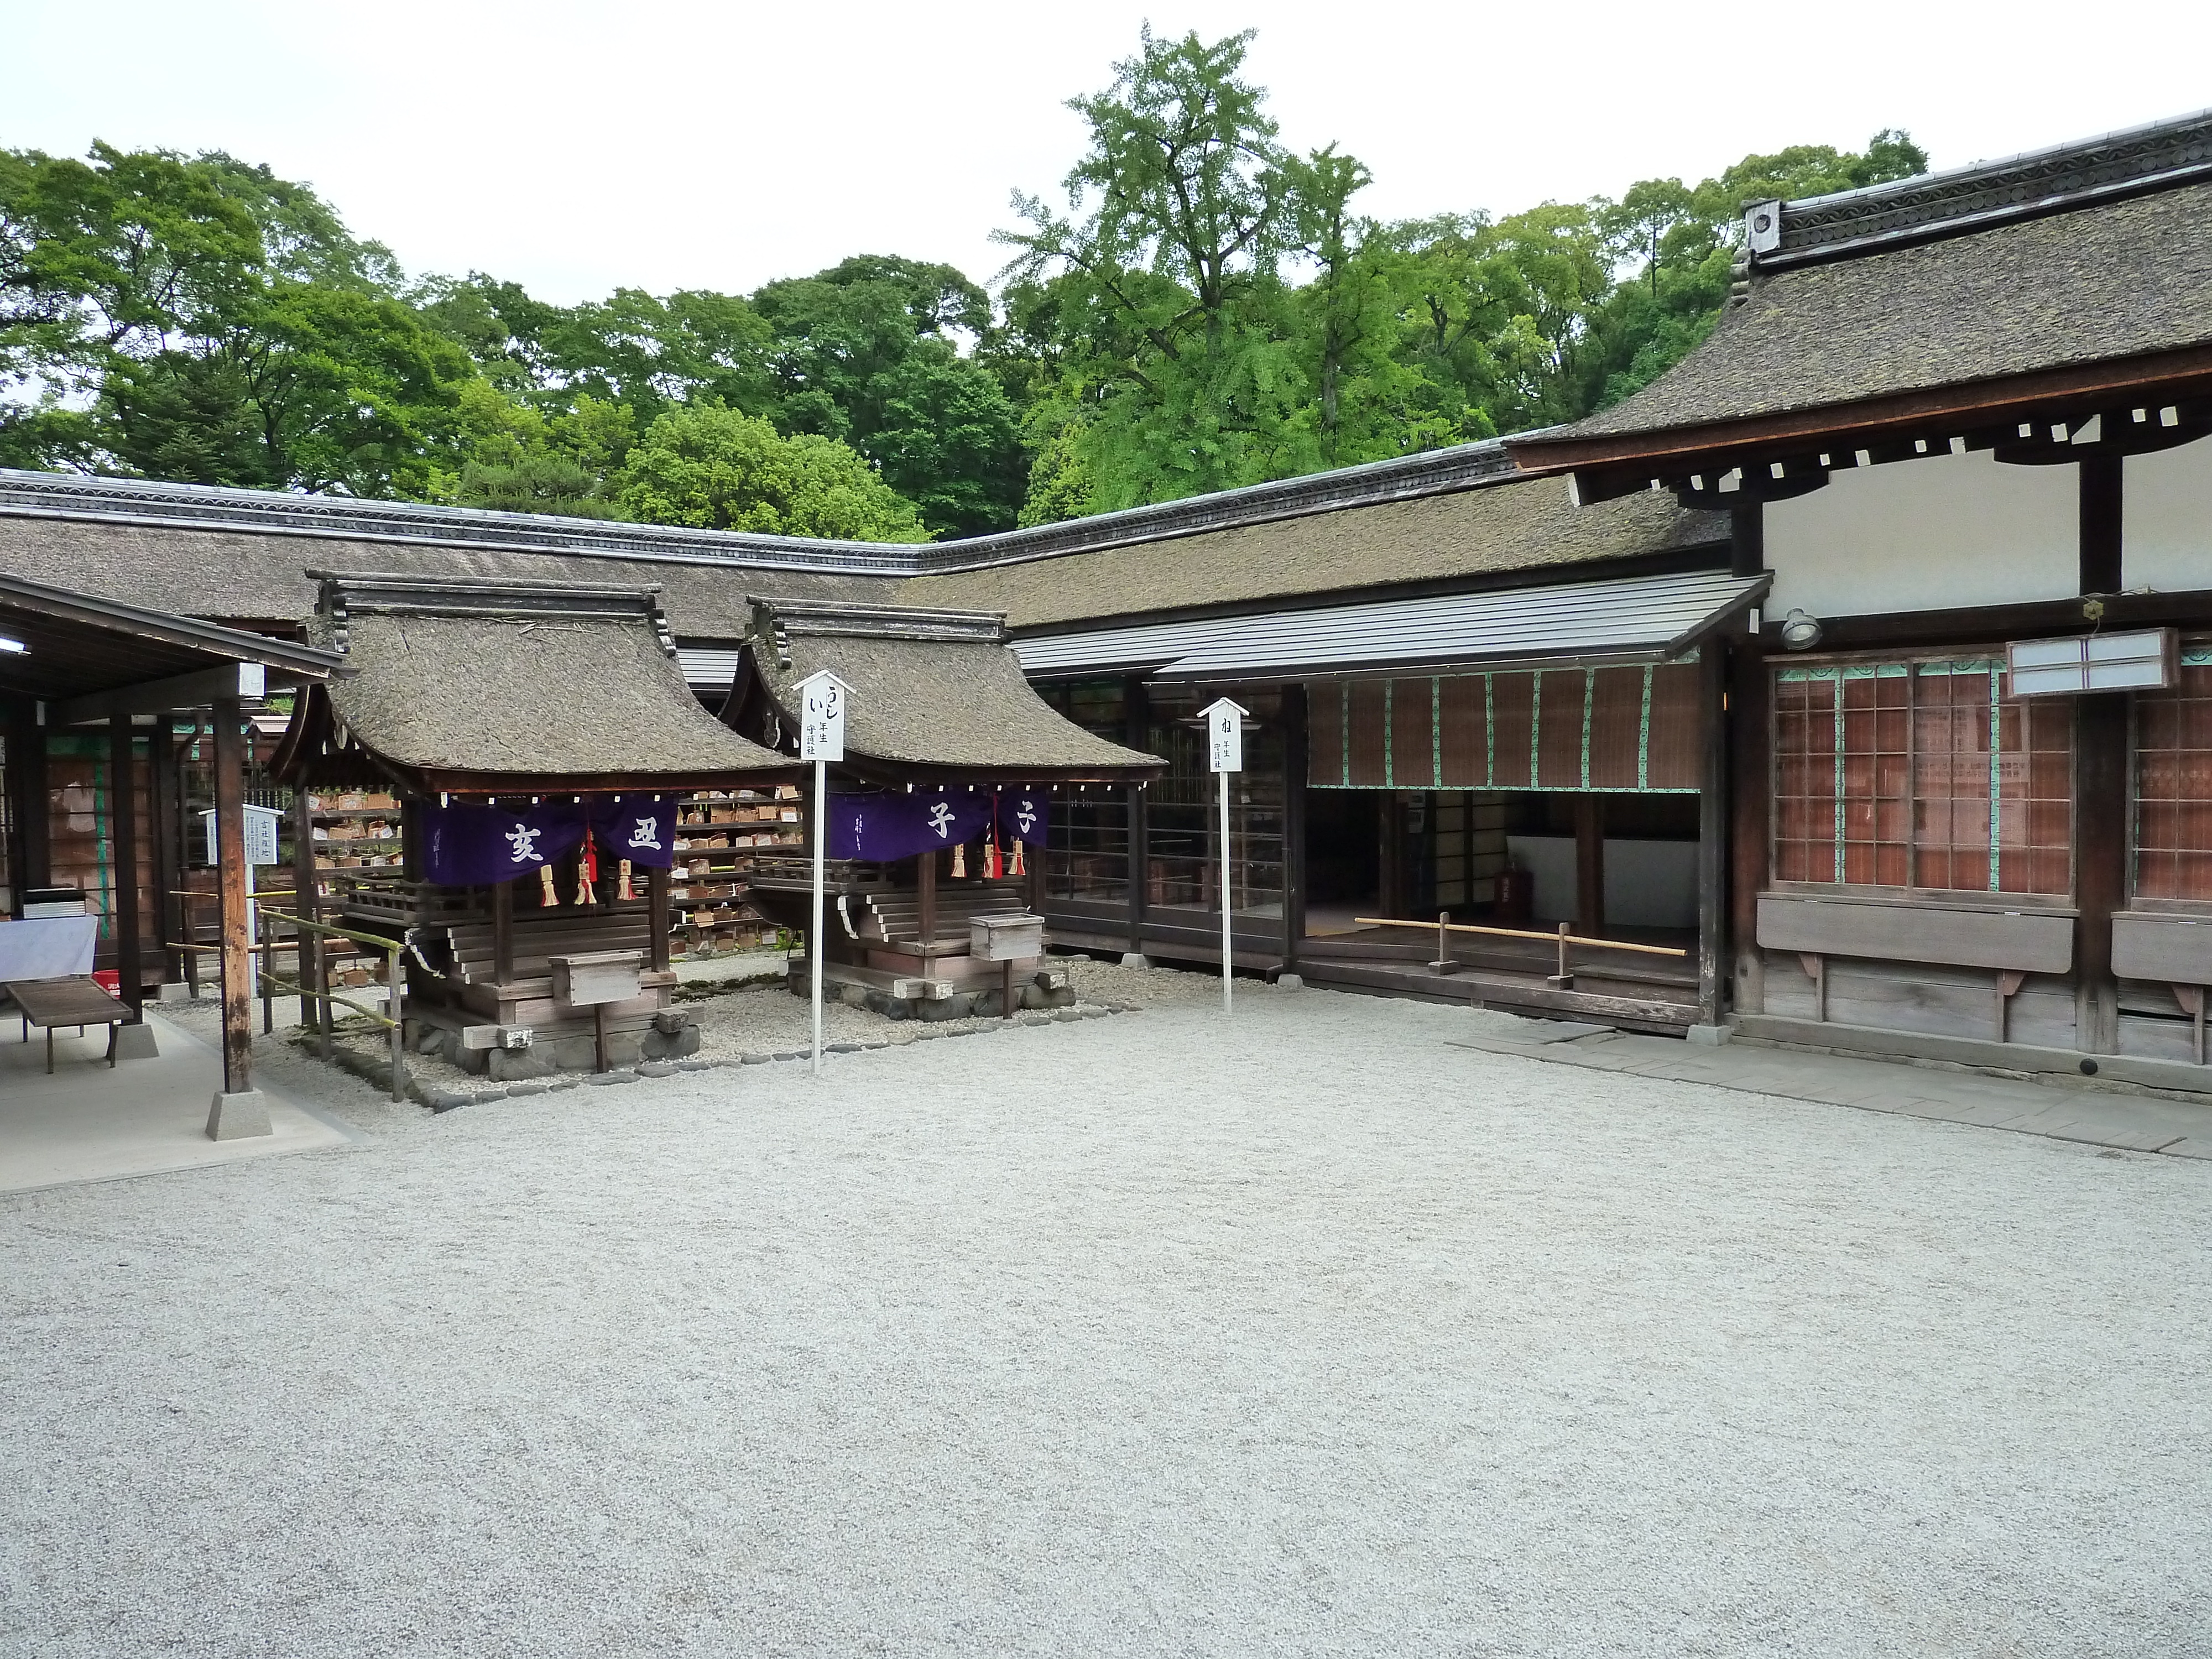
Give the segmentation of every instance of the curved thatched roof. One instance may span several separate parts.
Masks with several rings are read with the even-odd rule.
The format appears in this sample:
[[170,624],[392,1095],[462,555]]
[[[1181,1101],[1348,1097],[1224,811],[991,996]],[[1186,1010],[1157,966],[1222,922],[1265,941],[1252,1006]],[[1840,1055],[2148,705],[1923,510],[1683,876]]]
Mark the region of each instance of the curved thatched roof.
[[350,672],[327,689],[328,713],[345,738],[389,767],[439,788],[491,787],[507,779],[584,789],[621,782],[702,783],[726,775],[792,775],[792,763],[733,733],[702,708],[678,667],[653,590],[566,585],[463,583],[319,573],[323,587],[312,629],[319,642],[343,649]]
[[958,775],[1030,781],[1137,780],[1154,775],[1165,765],[1160,759],[1101,738],[1073,724],[1040,698],[1026,682],[999,614],[845,605],[799,605],[756,597],[745,669],[733,701],[773,715],[781,732],[792,730],[803,680],[826,669],[848,688],[845,745],[848,768],[885,776]]

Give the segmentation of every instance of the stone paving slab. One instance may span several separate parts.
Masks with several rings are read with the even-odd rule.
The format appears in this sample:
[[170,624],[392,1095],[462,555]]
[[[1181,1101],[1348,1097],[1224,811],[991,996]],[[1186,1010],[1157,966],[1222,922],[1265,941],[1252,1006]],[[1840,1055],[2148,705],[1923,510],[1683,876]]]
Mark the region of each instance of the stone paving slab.
[[1449,1040],[1451,1046],[1510,1054],[1590,1069],[1686,1082],[2164,1156],[2212,1161],[2212,1107],[2184,1101],[1948,1071],[1886,1060],[1793,1051],[1764,1046],[1692,1047],[1670,1039],[1611,1031],[1560,1033],[1541,1030],[1554,1022],[1523,1020],[1532,1031]]

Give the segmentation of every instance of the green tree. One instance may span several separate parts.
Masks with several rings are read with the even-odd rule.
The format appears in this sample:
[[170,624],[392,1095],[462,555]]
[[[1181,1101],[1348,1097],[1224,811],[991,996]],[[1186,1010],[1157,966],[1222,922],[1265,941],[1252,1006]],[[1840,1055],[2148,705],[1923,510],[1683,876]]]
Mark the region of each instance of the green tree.
[[619,484],[619,501],[628,516],[641,521],[781,535],[892,542],[919,542],[928,538],[913,506],[888,487],[866,460],[844,444],[815,434],[784,438],[767,421],[711,401],[666,411],[655,420],[630,453]]
[[1079,340],[1061,396],[1087,410],[1077,439],[1094,478],[1093,508],[1112,508],[1236,485],[1296,471],[1309,446],[1297,415],[1307,392],[1297,355],[1284,337],[1290,320],[1279,259],[1294,227],[1291,179],[1261,89],[1240,78],[1251,32],[1208,44],[1193,33],[1166,42],[1146,30],[1138,55],[1116,65],[1116,80],[1104,92],[1070,102],[1090,127],[1090,149],[1064,179],[1069,213],[1061,215],[1032,195],[1013,198],[1026,229],[996,233],[998,240],[1019,251],[1006,273],[1025,285],[1058,281],[1060,316],[1074,325]]

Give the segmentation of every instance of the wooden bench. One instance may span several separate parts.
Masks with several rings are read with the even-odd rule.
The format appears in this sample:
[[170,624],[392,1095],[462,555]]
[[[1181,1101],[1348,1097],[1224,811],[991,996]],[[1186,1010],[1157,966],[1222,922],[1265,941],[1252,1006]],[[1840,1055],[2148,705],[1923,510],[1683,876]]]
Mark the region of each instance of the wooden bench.
[[106,1060],[112,1069],[117,1060],[117,1028],[131,1019],[131,1009],[87,975],[63,979],[8,981],[4,988],[17,1005],[23,1024],[23,1042],[28,1043],[31,1027],[35,1024],[46,1031],[46,1071],[51,1075],[54,1069],[53,1031],[58,1027],[76,1026],[80,1036],[88,1025],[106,1024],[110,1030]]

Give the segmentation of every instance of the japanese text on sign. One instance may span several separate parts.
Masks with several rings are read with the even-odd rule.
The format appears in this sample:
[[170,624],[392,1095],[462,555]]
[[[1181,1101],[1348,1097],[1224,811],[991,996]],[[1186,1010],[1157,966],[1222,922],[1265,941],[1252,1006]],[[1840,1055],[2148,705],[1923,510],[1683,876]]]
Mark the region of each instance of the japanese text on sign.
[[826,672],[811,677],[801,684],[800,759],[834,762],[842,761],[847,688]]

